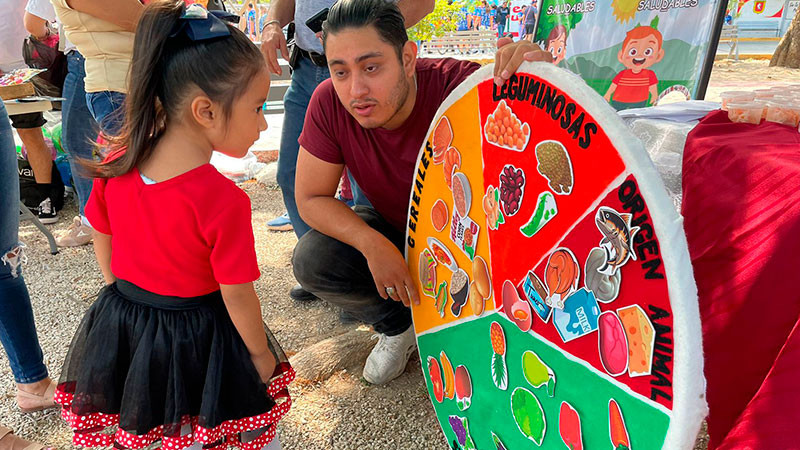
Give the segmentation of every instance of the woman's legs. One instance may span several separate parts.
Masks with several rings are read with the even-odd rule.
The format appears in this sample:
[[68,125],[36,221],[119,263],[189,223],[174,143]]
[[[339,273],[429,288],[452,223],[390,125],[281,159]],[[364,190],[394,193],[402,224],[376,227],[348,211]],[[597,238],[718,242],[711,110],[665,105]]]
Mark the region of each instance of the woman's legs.
[[[4,106],[0,103],[0,253],[0,313],[0,340],[8,356],[9,362],[19,390],[37,395],[43,395],[50,383],[47,371],[43,361],[43,355],[36,333],[30,297],[22,275],[22,264],[25,260],[23,246],[18,240],[19,214],[19,187],[16,158],[9,120]],[[26,409],[32,405],[32,401],[28,399],[19,399],[20,407]]]
[[97,125],[87,106],[84,85],[85,72],[84,67],[84,58],[76,49],[67,54],[68,67],[69,71],[64,83],[64,95],[66,99],[63,104],[62,115],[62,133],[63,147],[68,155],[79,202],[79,213],[83,218],[85,205],[88,201],[92,187],[92,179],[85,176],[79,160],[92,160],[94,148],[93,143],[97,137]]

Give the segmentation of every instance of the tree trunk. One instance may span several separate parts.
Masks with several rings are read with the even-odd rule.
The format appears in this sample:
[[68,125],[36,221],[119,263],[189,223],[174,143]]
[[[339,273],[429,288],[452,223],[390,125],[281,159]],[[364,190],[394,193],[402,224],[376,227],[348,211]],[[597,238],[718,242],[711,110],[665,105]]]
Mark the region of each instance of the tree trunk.
[[290,358],[290,362],[295,370],[299,382],[321,381],[325,380],[338,371],[349,368],[360,368],[376,343],[371,339],[372,332],[359,328],[324,340],[304,349]]
[[775,66],[793,68],[800,68],[800,10],[798,10],[789,27],[786,33],[780,42],[773,55],[770,62],[769,66]]

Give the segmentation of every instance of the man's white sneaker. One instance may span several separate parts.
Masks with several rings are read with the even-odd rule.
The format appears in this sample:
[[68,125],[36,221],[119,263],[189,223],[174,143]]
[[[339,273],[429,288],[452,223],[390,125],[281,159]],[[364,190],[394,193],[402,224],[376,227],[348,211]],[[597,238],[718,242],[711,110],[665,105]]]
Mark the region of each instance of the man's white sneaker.
[[415,334],[413,326],[409,326],[409,328],[401,334],[393,336],[388,336],[381,334],[376,335],[378,342],[371,352],[366,361],[362,376],[371,384],[382,385],[400,376],[404,371],[409,358],[417,347]]

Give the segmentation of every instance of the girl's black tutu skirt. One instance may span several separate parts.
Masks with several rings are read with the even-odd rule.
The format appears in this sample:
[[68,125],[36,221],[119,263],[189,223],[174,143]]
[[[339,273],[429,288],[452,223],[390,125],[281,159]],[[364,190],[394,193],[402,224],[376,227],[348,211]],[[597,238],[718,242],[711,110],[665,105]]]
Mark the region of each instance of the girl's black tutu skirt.
[[[198,442],[206,448],[224,448],[231,444],[244,449],[260,449],[275,436],[277,422],[289,410],[291,403],[287,386],[295,377],[285,355],[265,325],[265,332],[278,365],[268,386],[261,381],[243,341],[231,321],[219,292],[195,298],[166,297],[146,291],[128,282],[120,280],[102,290],[98,299],[88,310],[73,339],[56,391],[56,402],[62,406],[62,416],[74,430],[73,444],[84,447],[120,447],[139,449],[161,440],[163,449],[180,450]],[[242,443],[241,432],[264,430],[258,437]]]

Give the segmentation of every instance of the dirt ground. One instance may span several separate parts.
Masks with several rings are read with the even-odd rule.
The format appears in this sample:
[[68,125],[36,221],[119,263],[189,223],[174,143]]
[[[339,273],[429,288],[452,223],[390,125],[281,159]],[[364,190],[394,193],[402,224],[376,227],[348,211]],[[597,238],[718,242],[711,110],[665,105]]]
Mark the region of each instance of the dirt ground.
[[[370,386],[362,380],[360,363],[339,372],[323,382],[293,385],[294,406],[278,429],[284,449],[447,449],[428,398],[418,358],[415,354],[402,377],[385,387]],[[323,339],[341,334],[359,325],[340,325],[335,308],[321,302],[299,303],[292,301],[287,294],[294,281],[290,264],[291,253],[296,240],[294,233],[270,233],[264,227],[265,222],[283,212],[281,195],[276,187],[249,182],[242,186],[252,199],[254,232],[262,276],[255,285],[263,306],[264,318],[289,356]],[[50,255],[44,237],[28,222],[20,227],[21,238],[28,246],[29,261],[24,273],[31,293],[40,338],[47,364],[53,376],[57,377],[71,338],[83,314],[103,283],[90,246],[62,249],[58,255]],[[70,448],[71,434],[56,410],[23,415],[19,412],[14,402],[15,388],[6,357],[2,354],[0,360],[0,421],[23,437],[63,449]],[[713,100],[722,91],[734,88],[777,85],[800,80],[800,71],[768,68],[765,61],[745,61],[738,63],[717,62],[712,75],[708,99]],[[65,228],[76,212],[73,202],[61,215],[60,223],[48,227],[54,230]],[[706,448],[707,436],[702,431],[695,450]]]

